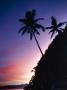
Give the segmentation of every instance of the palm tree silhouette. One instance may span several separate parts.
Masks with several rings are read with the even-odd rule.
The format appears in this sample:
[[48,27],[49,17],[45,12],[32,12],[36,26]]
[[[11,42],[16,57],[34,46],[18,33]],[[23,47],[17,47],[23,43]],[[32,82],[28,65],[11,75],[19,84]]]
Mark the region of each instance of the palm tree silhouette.
[[59,34],[62,32],[60,27],[66,23],[67,23],[67,20],[66,22],[62,22],[58,23],[57,22],[56,18],[53,16],[51,16],[51,26],[50,27],[46,27],[46,29],[51,29],[49,33],[49,34],[52,33],[51,35],[51,39],[56,32]]
[[43,20],[45,18],[35,18],[36,14],[36,10],[31,10],[33,11],[27,11],[25,15],[25,18],[21,19],[18,20],[24,25],[19,29],[18,33],[22,33],[20,34],[23,35],[26,33],[30,34],[30,40],[32,40],[33,36],[35,40],[42,55],[43,57],[43,53],[38,42],[35,34],[40,35],[39,31],[37,30],[40,29],[44,32],[45,30],[45,28],[41,25],[38,23],[36,23],[40,20]]
[[67,31],[67,25],[66,23],[65,28],[61,28],[62,31],[65,32]]

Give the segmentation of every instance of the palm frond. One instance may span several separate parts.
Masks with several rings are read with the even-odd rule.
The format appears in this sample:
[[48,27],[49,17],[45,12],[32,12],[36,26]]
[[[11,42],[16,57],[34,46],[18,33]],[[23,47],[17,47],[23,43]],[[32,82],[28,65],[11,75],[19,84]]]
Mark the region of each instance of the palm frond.
[[30,35],[30,39],[31,41],[33,37],[33,33],[31,31]]
[[30,31],[30,28],[28,26],[27,28],[27,32],[29,35]]
[[60,27],[65,24],[63,23],[59,23],[57,27]]
[[31,11],[27,11],[25,15],[25,18],[30,18],[31,16]]
[[48,27],[44,28],[46,29],[52,29],[54,27],[52,26]]
[[25,26],[21,28],[20,28],[18,32],[19,33],[21,33],[23,30],[24,28],[25,30]]
[[51,21],[52,19],[51,24],[54,25],[52,26],[57,25],[57,21],[53,15],[51,18]]
[[58,24],[58,27],[60,27],[66,23],[67,23],[67,22],[62,22]]
[[60,28],[58,29],[63,30],[65,28]]
[[35,18],[36,14],[36,10],[34,8],[31,12],[32,16],[32,18]]
[[51,39],[52,38],[55,32],[55,30],[53,28],[48,34],[52,33],[51,35]]
[[38,24],[36,24],[37,29],[38,28],[41,28],[44,33],[45,29],[42,25]]
[[27,32],[27,28],[24,28],[21,34],[22,35],[23,35]]
[[67,25],[66,23],[65,28],[60,28],[60,29],[62,32],[66,30],[67,30]]
[[66,21],[62,23],[66,23],[67,26],[67,21]]
[[54,32],[54,29],[50,30],[49,34],[52,32]]
[[34,20],[36,21],[34,22],[36,22],[40,20],[44,20],[44,18],[38,18]]
[[20,22],[23,23],[27,20],[24,19],[19,19]]
[[52,38],[55,32],[52,32],[51,37]]
[[67,25],[66,23],[65,30],[67,30]]
[[58,34],[62,33],[62,30],[57,29]]
[[62,31],[66,31],[67,29],[67,23],[65,27],[66,28],[61,29]]
[[33,31],[37,33],[36,34],[40,35],[40,34],[37,29],[33,29],[36,31]]

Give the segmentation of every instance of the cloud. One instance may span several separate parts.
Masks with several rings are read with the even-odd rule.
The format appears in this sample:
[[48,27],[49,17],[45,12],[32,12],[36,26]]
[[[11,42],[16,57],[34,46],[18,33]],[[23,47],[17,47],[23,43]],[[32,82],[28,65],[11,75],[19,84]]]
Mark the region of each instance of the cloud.
[[[4,83],[4,82],[28,82],[29,81],[29,75],[27,75],[27,72],[25,70],[23,66],[23,64],[20,63],[15,63],[15,64],[9,65],[5,67],[2,67],[0,68],[0,84],[1,82]],[[27,75],[27,76],[26,75]]]

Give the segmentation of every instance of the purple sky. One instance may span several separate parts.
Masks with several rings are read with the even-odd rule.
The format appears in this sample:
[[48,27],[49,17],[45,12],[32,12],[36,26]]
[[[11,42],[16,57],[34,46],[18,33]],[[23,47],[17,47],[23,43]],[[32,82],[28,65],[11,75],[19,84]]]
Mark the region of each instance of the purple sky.
[[[1,80],[0,84],[6,84],[10,83],[10,84],[14,83],[15,84],[20,83],[24,83],[28,82],[32,74],[31,73],[32,68],[36,65],[41,56],[41,55],[34,39],[34,37],[32,41],[31,42],[28,35],[27,34],[22,37],[17,33],[21,26],[20,22],[18,21],[19,19],[24,17],[25,11],[33,9],[36,9],[37,11],[37,17],[42,17],[46,19],[43,21],[41,21],[41,25],[42,24],[45,26],[50,25],[51,20],[50,19],[50,18],[52,15],[56,17],[58,20],[59,21],[66,21],[67,19],[67,0],[0,0],[0,82]],[[48,46],[51,41],[50,38],[50,34],[48,37],[48,32],[42,33],[41,31],[41,35],[36,37],[38,40],[43,52],[45,52],[45,50]],[[17,73],[16,75],[14,74]]]

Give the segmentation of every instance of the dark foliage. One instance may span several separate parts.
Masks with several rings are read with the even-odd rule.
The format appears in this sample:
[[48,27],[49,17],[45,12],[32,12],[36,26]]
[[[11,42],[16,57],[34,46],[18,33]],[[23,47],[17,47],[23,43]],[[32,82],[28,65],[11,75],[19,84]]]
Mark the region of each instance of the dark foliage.
[[51,88],[67,88],[67,24],[63,32],[56,36],[55,38],[49,46],[45,53],[40,60],[35,68],[35,74],[30,81],[29,85],[23,89],[26,90],[51,90]]

